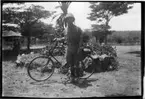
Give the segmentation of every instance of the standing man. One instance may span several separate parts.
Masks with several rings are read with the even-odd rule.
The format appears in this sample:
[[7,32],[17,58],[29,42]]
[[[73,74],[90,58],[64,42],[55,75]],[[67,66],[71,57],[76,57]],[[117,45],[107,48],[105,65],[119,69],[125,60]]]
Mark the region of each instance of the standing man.
[[67,45],[68,43],[67,49],[66,60],[68,64],[71,68],[71,80],[74,81],[74,70],[73,72],[74,66],[78,66],[78,64],[77,60],[79,60],[78,53],[79,53],[79,49],[82,45],[82,30],[78,27],[75,25],[74,24],[75,19],[73,15],[74,14],[68,13],[65,18],[66,26],[66,30],[65,30],[67,37]]

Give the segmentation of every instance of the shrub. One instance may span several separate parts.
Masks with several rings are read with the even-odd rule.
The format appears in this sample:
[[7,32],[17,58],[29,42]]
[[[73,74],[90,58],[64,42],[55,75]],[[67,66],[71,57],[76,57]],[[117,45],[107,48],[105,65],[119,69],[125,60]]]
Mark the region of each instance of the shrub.
[[18,67],[27,67],[27,66],[30,62],[30,61],[39,55],[40,54],[35,54],[32,52],[29,54],[22,54],[17,56],[16,65]]
[[[114,48],[110,45],[104,45],[102,46],[95,43],[94,44],[90,43],[92,44],[88,46],[92,49],[93,53],[92,51],[91,55],[94,56],[96,55],[98,57],[95,57],[97,58],[93,57],[93,63],[91,60],[91,63],[89,62],[90,60],[86,58],[82,58],[84,62],[85,67],[89,67],[85,70],[87,72],[91,72],[93,68],[94,69],[97,70],[94,72],[101,72],[113,70],[117,70],[118,68],[119,63],[118,65],[118,63],[116,49]],[[65,73],[63,74],[67,73],[68,69],[67,65],[66,67],[65,65],[63,69],[62,67],[61,73]],[[84,57],[84,55],[81,56]]]
[[[116,48],[114,48],[110,45],[107,45],[103,44],[105,45],[100,45],[96,43],[89,43],[89,45],[91,48],[93,52],[92,51],[92,55],[96,55],[99,57],[95,59],[94,58],[95,63],[90,65],[94,66],[92,67],[95,68],[100,72],[100,71],[111,70],[117,69],[119,64],[118,65],[117,55]],[[103,60],[101,58],[102,57],[104,57]],[[100,58],[101,59],[101,60],[97,60]],[[104,56],[105,54],[105,58]]]

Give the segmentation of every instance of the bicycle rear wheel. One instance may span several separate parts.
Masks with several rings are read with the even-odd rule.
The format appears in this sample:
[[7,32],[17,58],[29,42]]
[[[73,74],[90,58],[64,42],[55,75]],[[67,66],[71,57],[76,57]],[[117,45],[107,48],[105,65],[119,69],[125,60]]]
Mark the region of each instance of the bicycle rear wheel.
[[95,68],[93,66],[93,62],[94,62],[92,57],[91,56],[87,56],[84,60],[81,61],[82,64],[83,76],[82,76],[78,78],[86,79],[93,75],[94,71],[95,73]]
[[28,66],[27,70],[28,74],[30,77],[31,78],[36,81],[44,81],[50,78],[54,72],[54,65],[53,67],[54,64],[52,60],[51,59],[51,58],[44,56],[40,56],[35,58],[30,62],[30,64]]

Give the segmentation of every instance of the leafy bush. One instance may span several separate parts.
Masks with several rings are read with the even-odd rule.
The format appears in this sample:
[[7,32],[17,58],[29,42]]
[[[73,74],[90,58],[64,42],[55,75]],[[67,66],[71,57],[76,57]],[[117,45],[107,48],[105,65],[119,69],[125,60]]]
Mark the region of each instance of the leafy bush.
[[17,56],[16,65],[18,67],[27,67],[27,66],[30,62],[31,60],[38,56],[39,56],[39,54],[35,54],[32,52],[29,54],[25,54],[19,55]]
[[[110,45],[101,45],[97,44],[94,40],[90,40],[87,42],[83,42],[85,43],[83,44],[85,48],[86,46],[92,49],[92,51],[91,55],[95,55],[99,57],[93,60],[94,62],[91,64],[90,64],[88,69],[87,70],[88,72],[92,70],[90,69],[92,69],[96,68],[96,72],[100,71],[98,72],[113,70],[117,70],[119,63],[118,65],[117,55],[116,48],[114,48]],[[63,71],[67,71],[68,68],[67,67],[62,70]],[[86,41],[89,39],[87,37]],[[84,57],[84,55],[81,56]]]
[[48,46],[44,47],[46,48],[41,49],[41,51],[39,51],[39,53],[45,55],[49,54],[49,50],[52,54],[53,53],[54,56],[60,56],[65,55],[65,47],[66,47],[63,43],[59,43],[59,45],[55,47],[55,50],[54,48],[54,44],[52,44]]
[[106,44],[100,45],[96,43],[89,43],[88,47],[89,45],[92,50],[94,55],[95,54],[100,55],[105,54],[110,56],[117,57],[116,48],[114,48],[110,45],[104,45]]
[[[117,59],[117,55],[116,48],[114,48],[110,45],[104,45],[106,44],[100,45],[96,43],[92,43],[91,40],[89,43],[88,41],[88,45],[92,50],[92,55],[97,55],[98,57],[96,60],[96,61],[95,64],[91,64],[93,65],[93,68],[97,68],[95,69],[101,71],[108,70],[112,70],[117,69],[119,64]],[[103,59],[100,57],[104,57]],[[100,60],[97,60],[98,59],[100,58]],[[105,58],[104,56],[105,54]],[[99,63],[99,67],[98,65]],[[94,60],[95,62],[95,59]]]

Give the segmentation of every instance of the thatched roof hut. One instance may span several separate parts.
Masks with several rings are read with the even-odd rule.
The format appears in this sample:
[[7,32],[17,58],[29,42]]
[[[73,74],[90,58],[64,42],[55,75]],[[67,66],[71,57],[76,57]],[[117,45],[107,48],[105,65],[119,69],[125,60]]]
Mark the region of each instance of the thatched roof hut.
[[2,36],[3,37],[21,37],[22,36],[21,33],[12,31],[11,30],[9,31],[3,31]]

